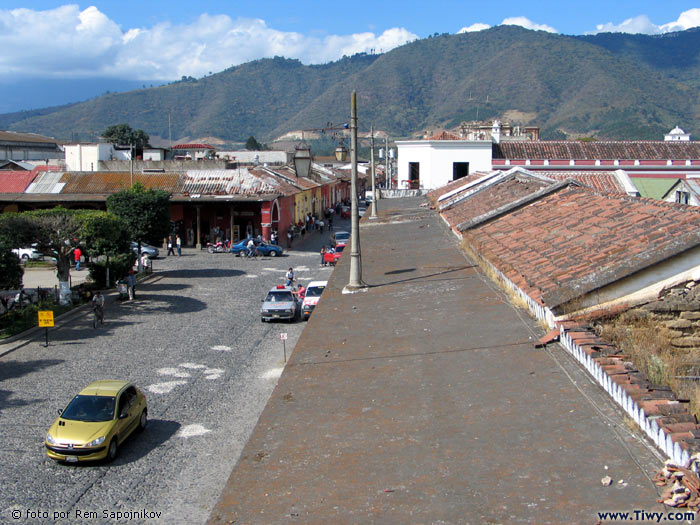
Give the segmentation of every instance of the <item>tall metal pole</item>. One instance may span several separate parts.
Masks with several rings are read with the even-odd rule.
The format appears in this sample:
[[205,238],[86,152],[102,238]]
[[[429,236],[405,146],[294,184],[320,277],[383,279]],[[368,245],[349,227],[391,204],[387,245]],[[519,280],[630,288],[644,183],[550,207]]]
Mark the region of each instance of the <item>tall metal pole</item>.
[[133,187],[133,168],[134,164],[133,153],[133,144],[130,144],[130,181],[132,189]]
[[377,218],[377,195],[375,183],[375,174],[374,151],[374,135],[373,126],[371,127],[370,148],[371,176],[372,188],[372,205],[370,218]]
[[362,281],[359,217],[357,190],[357,114],[356,93],[354,90],[351,95],[351,119],[350,123],[351,137],[351,163],[352,167],[351,176],[351,233],[350,272],[349,281],[342,293],[352,293],[366,289],[366,285]]
[[392,181],[390,176],[389,167],[389,158],[388,141],[388,137],[389,136],[385,137],[385,170],[386,184],[387,188],[391,188],[392,186]]

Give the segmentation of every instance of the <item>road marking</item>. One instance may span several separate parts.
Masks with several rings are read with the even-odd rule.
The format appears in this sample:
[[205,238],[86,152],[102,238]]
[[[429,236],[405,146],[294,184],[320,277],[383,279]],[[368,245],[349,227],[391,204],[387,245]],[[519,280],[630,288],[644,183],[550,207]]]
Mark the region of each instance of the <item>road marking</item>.
[[191,376],[190,373],[173,368],[166,367],[160,369],[156,372],[161,375],[168,375],[176,377],[186,378]]
[[157,394],[163,394],[171,392],[174,388],[178,386],[187,384],[187,381],[168,381],[170,382],[159,383],[148,386],[146,389],[150,392]]
[[220,351],[230,351],[234,350],[230,347],[225,345],[216,345],[212,347],[211,346],[211,350]]
[[263,373],[260,377],[262,379],[276,379],[280,377],[283,371],[283,368],[273,368]]
[[256,278],[260,277],[258,275],[250,274],[246,274],[245,278]]
[[211,369],[208,368],[204,370],[205,378],[211,380],[217,379],[223,375],[224,371],[223,369],[217,369],[219,368]]
[[204,365],[193,363],[183,363],[178,366],[180,367],[190,369],[203,369],[207,367]]
[[211,431],[203,426],[199,424],[193,424],[182,427],[175,435],[175,437],[188,438],[203,435]]

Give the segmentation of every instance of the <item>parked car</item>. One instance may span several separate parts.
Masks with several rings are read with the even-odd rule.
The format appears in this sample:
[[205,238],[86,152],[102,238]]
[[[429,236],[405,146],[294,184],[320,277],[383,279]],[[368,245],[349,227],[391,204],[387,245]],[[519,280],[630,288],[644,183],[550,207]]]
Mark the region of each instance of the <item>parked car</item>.
[[100,380],[92,383],[79,392],[64,409],[59,411],[60,415],[51,426],[46,436],[45,443],[47,454],[51,459],[71,463],[104,459],[113,460],[117,455],[119,446],[136,430],[143,430],[147,423],[147,406],[146,399],[142,392],[129,382],[114,380]]
[[261,310],[261,321],[263,322],[278,319],[285,319],[291,321],[296,320],[300,313],[301,307],[301,303],[297,296],[292,293],[292,288],[284,285],[277,285],[268,292],[263,302]]
[[33,260],[43,259],[43,254],[38,251],[35,247],[30,247],[28,248],[24,248],[14,249],[10,250],[21,259],[25,261],[32,259]]
[[[261,255],[273,257],[280,256],[283,254],[283,249],[279,246],[266,243],[257,239],[254,239],[255,246]],[[247,250],[247,244],[249,239],[244,239],[232,245],[231,249],[231,253],[238,255]]]
[[[155,247],[146,243],[142,243],[140,256],[147,255],[151,259],[157,258],[159,254],[159,250]],[[131,249],[139,256],[138,247],[138,243],[131,241]]]
[[313,281],[308,284],[304,298],[302,302],[302,317],[307,321],[316,306],[321,296],[327,285],[327,281]]
[[346,231],[333,231],[330,236],[330,240],[331,246],[335,246],[338,244],[348,244],[350,237],[350,233]]

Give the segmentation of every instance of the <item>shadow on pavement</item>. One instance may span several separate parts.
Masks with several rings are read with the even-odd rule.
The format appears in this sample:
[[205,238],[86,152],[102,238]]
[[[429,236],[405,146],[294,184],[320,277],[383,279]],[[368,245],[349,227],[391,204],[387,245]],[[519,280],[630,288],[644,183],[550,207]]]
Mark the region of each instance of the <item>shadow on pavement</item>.
[[221,278],[238,276],[244,274],[242,271],[234,269],[184,269],[180,270],[166,270],[158,273],[158,274],[168,278],[180,278],[184,279],[196,277],[201,278]]

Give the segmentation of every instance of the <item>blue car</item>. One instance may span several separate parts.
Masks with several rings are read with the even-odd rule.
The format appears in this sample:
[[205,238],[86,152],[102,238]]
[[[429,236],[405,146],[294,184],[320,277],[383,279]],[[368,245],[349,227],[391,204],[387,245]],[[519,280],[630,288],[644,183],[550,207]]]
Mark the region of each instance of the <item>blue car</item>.
[[[272,245],[256,239],[253,239],[258,252],[260,255],[274,257],[282,255],[283,251],[281,247],[277,245]],[[232,245],[231,249],[231,253],[235,254],[238,256],[247,252],[247,247],[248,239],[244,239]]]

